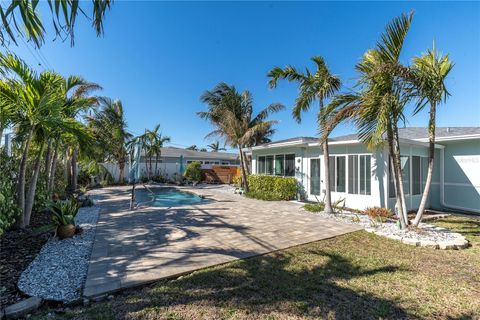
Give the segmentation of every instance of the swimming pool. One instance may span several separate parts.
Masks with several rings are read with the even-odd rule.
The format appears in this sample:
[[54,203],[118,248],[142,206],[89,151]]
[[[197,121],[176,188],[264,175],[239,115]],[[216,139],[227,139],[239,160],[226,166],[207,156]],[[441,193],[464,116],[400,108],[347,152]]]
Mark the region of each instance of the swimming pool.
[[149,189],[141,188],[136,190],[135,193],[136,200],[139,205],[143,205],[159,207],[169,207],[187,205],[198,204],[204,201],[204,199],[192,193],[182,191],[176,188],[162,187],[164,188],[153,188]]

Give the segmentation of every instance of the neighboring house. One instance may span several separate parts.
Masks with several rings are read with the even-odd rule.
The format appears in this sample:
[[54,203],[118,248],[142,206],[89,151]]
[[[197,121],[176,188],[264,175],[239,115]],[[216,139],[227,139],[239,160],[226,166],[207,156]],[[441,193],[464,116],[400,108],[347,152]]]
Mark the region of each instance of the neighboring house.
[[[172,178],[176,175],[182,174],[185,169],[187,164],[197,160],[202,164],[202,168],[210,169],[212,165],[235,166],[239,166],[239,154],[223,152],[209,152],[197,151],[173,147],[165,147],[161,149],[161,153],[157,163],[155,156],[151,157],[147,157],[142,153],[140,160],[140,172],[141,176],[146,176],[151,162],[152,175],[160,175],[166,178]],[[104,167],[111,173],[115,180],[118,180],[119,173],[117,164],[105,163]],[[125,172],[126,179],[130,170],[129,164],[126,165]],[[155,168],[157,168],[157,172],[155,172]]]
[[[428,207],[436,209],[452,209],[480,213],[480,127],[452,127],[448,128],[436,128],[436,150],[433,179],[430,191]],[[371,151],[354,134],[329,139],[331,188],[332,200],[345,199],[346,207],[361,209],[373,206],[395,208],[395,194],[392,177],[389,171],[389,159],[387,149]],[[323,200],[325,186],[323,180],[323,155],[317,138],[309,137],[299,137],[273,142],[251,148],[252,173],[285,176],[295,176],[303,187],[303,196],[309,200]],[[402,168],[408,209],[418,208],[422,194],[427,171],[428,151],[428,136],[426,128],[411,127],[399,129]]]

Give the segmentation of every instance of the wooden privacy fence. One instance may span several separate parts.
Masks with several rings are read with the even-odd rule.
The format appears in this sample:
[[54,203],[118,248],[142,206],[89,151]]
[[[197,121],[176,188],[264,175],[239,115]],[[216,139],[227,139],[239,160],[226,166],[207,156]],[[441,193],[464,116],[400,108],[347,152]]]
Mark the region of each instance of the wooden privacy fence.
[[202,168],[202,178],[204,182],[211,183],[218,183],[229,184],[233,183],[233,178],[240,175],[239,167],[235,166],[230,166],[214,165],[208,168]]

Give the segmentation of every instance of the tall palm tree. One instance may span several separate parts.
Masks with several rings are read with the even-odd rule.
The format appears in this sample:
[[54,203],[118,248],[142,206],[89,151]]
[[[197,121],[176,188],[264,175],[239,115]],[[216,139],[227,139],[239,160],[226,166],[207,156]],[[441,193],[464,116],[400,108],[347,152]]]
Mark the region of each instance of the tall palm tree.
[[256,115],[253,114],[253,100],[249,91],[238,92],[235,87],[224,83],[220,83],[211,91],[206,91],[201,97],[201,102],[208,104],[208,111],[196,113],[202,118],[210,121],[215,128],[206,138],[217,136],[224,139],[225,143],[234,148],[238,148],[239,153],[242,177],[242,182],[246,192],[248,192],[247,167],[243,149],[252,144],[252,139],[270,131],[272,127],[278,121],[272,120],[266,120],[270,114],[284,109],[284,106],[278,103],[274,103],[262,110]]
[[200,149],[196,146],[198,145],[192,145],[186,148],[188,150],[198,151]]
[[[25,227],[29,225],[40,169],[41,160],[45,151],[46,141],[50,140],[59,130],[78,136],[85,134],[82,126],[75,119],[65,118],[62,109],[65,100],[61,90],[63,78],[57,73],[46,71],[38,74],[19,58],[13,55],[0,55],[0,67],[10,85],[1,87],[0,94],[0,105],[10,105],[14,112],[11,120],[16,134],[16,140],[20,142],[21,155],[17,185],[17,205],[22,213],[16,223],[21,227]],[[32,169],[32,175],[29,179],[28,193],[26,187],[26,177],[27,161],[31,151],[34,151]]]
[[393,176],[397,207],[397,213],[402,229],[408,226],[407,212],[400,159],[400,148],[398,132],[398,124],[405,121],[404,110],[410,98],[407,88],[399,75],[405,68],[399,62],[401,51],[412,20],[412,13],[395,18],[386,28],[375,48],[367,51],[361,61],[357,64],[356,69],[360,74],[357,86],[358,91],[353,93],[338,95],[332,101],[327,114],[333,112],[327,126],[335,126],[337,122],[347,118],[355,121],[360,139],[365,143],[369,149],[384,148],[386,140],[390,157],[390,166],[393,170]]
[[133,137],[127,130],[127,124],[125,117],[123,105],[120,100],[115,100],[105,97],[99,97],[100,108],[95,110],[93,115],[88,117],[88,122],[90,127],[93,131],[96,138],[99,142],[103,144],[106,152],[106,158],[114,160],[119,165],[119,178],[120,182],[124,181],[124,170],[128,155],[127,148],[127,142]]
[[417,98],[417,104],[414,113],[420,112],[429,104],[429,122],[428,127],[429,147],[428,170],[424,189],[418,211],[412,225],[418,226],[422,218],[427,202],[431,184],[433,172],[435,148],[436,110],[437,106],[446,100],[449,95],[445,82],[448,75],[453,68],[453,64],[447,55],[440,54],[436,51],[434,46],[432,50],[429,50],[419,57],[413,58],[413,64],[410,69],[411,71],[410,76],[406,79],[411,85],[410,89],[413,96]]
[[223,147],[220,147],[220,143],[221,142],[217,141],[216,142],[209,144],[207,147],[211,149],[211,152],[216,152],[223,151],[227,150]]
[[[326,126],[324,112],[324,108],[325,100],[330,98],[340,89],[341,83],[340,79],[331,73],[326,64],[323,58],[319,56],[316,56],[311,59],[316,65],[316,69],[314,73],[308,69],[303,73],[292,66],[288,66],[283,69],[279,67],[274,68],[267,74],[270,79],[269,84],[271,88],[275,88],[279,79],[283,79],[292,82],[297,82],[299,85],[300,93],[296,100],[292,113],[294,118],[297,122],[301,122],[301,113],[309,110],[316,100],[319,104],[319,113],[318,111],[319,126],[322,132],[326,133],[325,126]],[[326,192],[325,197],[325,212],[334,212],[331,201],[330,179],[329,170],[329,160],[328,139],[322,139],[322,144],[324,163],[325,188]]]
[[161,132],[159,132],[160,128],[160,124],[158,124],[152,129],[154,130],[147,130],[149,134],[149,148],[151,151],[151,153],[155,155],[155,168],[154,175],[158,175],[158,162],[161,155],[161,149],[163,148],[164,144],[170,142],[171,138],[167,136],[163,136]]

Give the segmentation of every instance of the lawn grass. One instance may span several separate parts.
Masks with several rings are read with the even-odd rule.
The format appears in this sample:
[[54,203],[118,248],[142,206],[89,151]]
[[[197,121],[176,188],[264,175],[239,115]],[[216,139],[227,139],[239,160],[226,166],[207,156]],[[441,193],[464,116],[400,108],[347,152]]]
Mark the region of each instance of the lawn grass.
[[[480,312],[480,220],[461,217],[449,217],[434,223],[465,234],[472,244],[469,249],[445,251],[410,246],[362,231],[216,267],[205,269],[174,280],[160,282],[142,289],[128,291],[118,295],[113,300],[94,304],[89,307],[77,307],[55,317],[67,319],[315,319],[319,318],[334,319],[402,319],[406,318],[443,319],[478,319]],[[35,319],[47,319],[47,310],[43,310]]]

